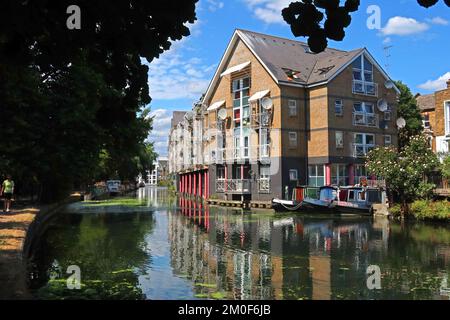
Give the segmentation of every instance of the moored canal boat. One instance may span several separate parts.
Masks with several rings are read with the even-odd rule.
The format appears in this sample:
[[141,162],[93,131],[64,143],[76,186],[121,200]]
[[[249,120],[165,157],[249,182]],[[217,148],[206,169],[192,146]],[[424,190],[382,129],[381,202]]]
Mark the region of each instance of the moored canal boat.
[[272,208],[276,211],[300,211],[304,209],[303,206],[303,200],[307,191],[307,187],[301,186],[299,186],[294,188],[292,196],[292,200],[287,200],[276,198],[272,199]]
[[340,213],[352,213],[368,215],[373,215],[373,204],[377,204],[382,202],[382,190],[377,188],[366,187],[358,186],[350,186],[348,187],[340,187],[338,192],[337,199],[334,204],[335,209]]
[[318,191],[319,195],[317,199],[309,195],[303,199],[303,207],[307,209],[311,209],[322,212],[325,211],[329,213],[333,213],[334,209],[335,203],[337,199],[338,188],[334,186],[321,186]]

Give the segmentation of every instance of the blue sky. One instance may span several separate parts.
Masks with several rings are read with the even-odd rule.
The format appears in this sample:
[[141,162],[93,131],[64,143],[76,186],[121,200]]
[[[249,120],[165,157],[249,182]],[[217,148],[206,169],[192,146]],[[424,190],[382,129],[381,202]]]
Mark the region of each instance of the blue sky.
[[[289,27],[281,18],[281,10],[289,4],[291,0],[200,0],[197,5],[197,22],[190,26],[191,36],[173,43],[172,48],[150,64],[149,79],[150,93],[152,100],[150,107],[155,118],[154,129],[149,136],[149,140],[154,142],[156,150],[160,155],[166,155],[168,135],[172,110],[190,110],[193,104],[206,89],[235,29],[239,28],[294,39]],[[450,62],[448,58],[450,51],[450,8],[445,5],[442,0],[435,6],[427,9],[418,5],[416,0],[362,0],[360,10],[352,14],[352,24],[346,30],[346,38],[341,42],[329,41],[329,47],[347,50],[363,47],[367,47],[381,65],[389,64],[388,72],[393,79],[401,80],[409,86],[413,92],[429,93],[445,87],[445,81],[450,78]],[[376,5],[381,9],[380,30],[371,30],[366,26],[369,15],[366,10],[372,5]],[[386,59],[384,46],[392,46],[389,50],[390,57]],[[296,38],[300,41],[306,41],[305,38]]]

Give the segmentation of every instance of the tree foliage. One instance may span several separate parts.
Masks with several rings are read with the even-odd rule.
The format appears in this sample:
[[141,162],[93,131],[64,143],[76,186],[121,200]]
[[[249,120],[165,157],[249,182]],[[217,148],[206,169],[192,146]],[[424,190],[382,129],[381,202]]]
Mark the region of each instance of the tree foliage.
[[[0,171],[13,173],[18,186],[38,185],[43,201],[50,201],[60,198],[75,185],[87,183],[100,177],[106,178],[113,175],[128,180],[144,168],[150,168],[155,155],[150,144],[145,142],[152,125],[147,106],[150,102],[148,82],[148,68],[142,58],[150,62],[171,46],[170,40],[177,40],[189,35],[189,29],[184,25],[195,21],[195,0],[179,1],[175,0],[159,1],[134,0],[106,1],[70,0],[24,1],[6,0],[0,2],[0,125],[2,136],[0,143]],[[81,8],[81,30],[70,30],[66,27],[67,7],[75,4]]]
[[415,98],[411,92],[408,86],[404,84],[400,81],[396,81],[396,85],[400,91],[398,103],[398,117],[404,118],[406,122],[406,127],[399,129],[399,147],[402,148],[406,145],[411,137],[420,134],[423,130],[422,117]]
[[[346,0],[342,6],[340,0],[302,0],[290,3],[290,5],[282,10],[282,15],[285,21],[290,25],[293,35],[297,37],[308,37],[308,44],[311,50],[316,53],[320,53],[326,49],[328,44],[328,39],[338,41],[342,41],[345,36],[345,30],[351,23],[352,19],[350,13],[358,11],[360,4],[360,0]],[[419,5],[427,8],[436,4],[439,0],[418,0]],[[450,0],[444,0],[445,4],[450,7]]]
[[439,160],[429,147],[425,137],[419,135],[410,137],[407,145],[400,151],[393,147],[377,147],[368,153],[366,161],[366,166],[368,171],[378,176],[384,177],[388,189],[394,192],[400,199],[403,213],[408,213],[409,206],[414,200],[425,197],[431,193],[434,186],[423,179],[434,170],[439,167]]
[[444,157],[441,168],[442,174],[442,176],[446,179],[450,180],[450,154]]

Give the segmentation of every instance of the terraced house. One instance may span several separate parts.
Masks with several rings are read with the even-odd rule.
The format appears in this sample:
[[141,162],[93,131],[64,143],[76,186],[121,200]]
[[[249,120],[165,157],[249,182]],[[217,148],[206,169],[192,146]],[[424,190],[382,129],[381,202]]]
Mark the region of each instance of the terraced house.
[[213,194],[217,197],[229,200],[269,201],[274,197],[290,197],[295,185],[345,185],[358,183],[362,177],[368,177],[363,163],[365,154],[375,146],[397,144],[396,109],[398,90],[385,72],[365,48],[346,52],[330,48],[319,54],[312,53],[306,43],[243,30],[236,30],[220,62],[216,72],[200,104],[196,106],[193,116],[202,118],[202,137],[203,158],[201,163],[178,172],[178,187],[185,193],[196,176],[195,193],[206,197]]
[[425,134],[429,136],[431,148],[437,153],[442,156],[450,151],[449,145],[450,141],[450,78],[447,82],[447,88],[435,92],[427,95],[417,95],[416,97],[418,105],[422,115]]

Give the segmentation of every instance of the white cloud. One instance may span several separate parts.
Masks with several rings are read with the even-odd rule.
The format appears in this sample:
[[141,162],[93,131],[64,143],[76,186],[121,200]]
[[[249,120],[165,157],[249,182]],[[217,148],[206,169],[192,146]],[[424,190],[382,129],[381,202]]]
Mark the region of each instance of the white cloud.
[[254,13],[255,17],[264,22],[270,24],[277,23],[282,24],[286,24],[283,19],[281,15],[282,9],[288,6],[293,0],[243,0]]
[[206,0],[206,1],[208,8],[209,11],[214,12],[218,10],[223,8],[224,6],[224,2],[216,0]]
[[[167,100],[176,99],[189,99],[194,100],[199,99],[206,90],[212,76],[212,72],[215,66],[206,64],[198,57],[185,57],[186,53],[193,51],[187,46],[190,36],[179,41],[173,43],[171,49],[163,53],[159,58],[154,60],[149,66],[148,79],[151,99]],[[190,26],[192,37],[198,36],[201,32],[198,26],[199,21]]]
[[168,136],[171,124],[172,112],[166,109],[156,109],[151,112],[149,116],[154,117],[153,124],[153,129],[149,135],[148,140],[154,143],[155,151],[160,155],[167,155],[168,141]]
[[389,19],[385,27],[381,30],[382,34],[386,36],[391,35],[395,35],[404,36],[416,34],[421,33],[429,29],[429,25],[411,18],[397,16]]
[[431,19],[427,19],[427,21],[433,24],[437,25],[441,25],[445,26],[449,24],[449,21],[441,17],[435,17]]
[[434,91],[442,90],[443,89],[447,88],[447,84],[446,83],[450,78],[450,72],[446,73],[435,80],[429,80],[424,83],[419,85],[418,88],[425,90]]

